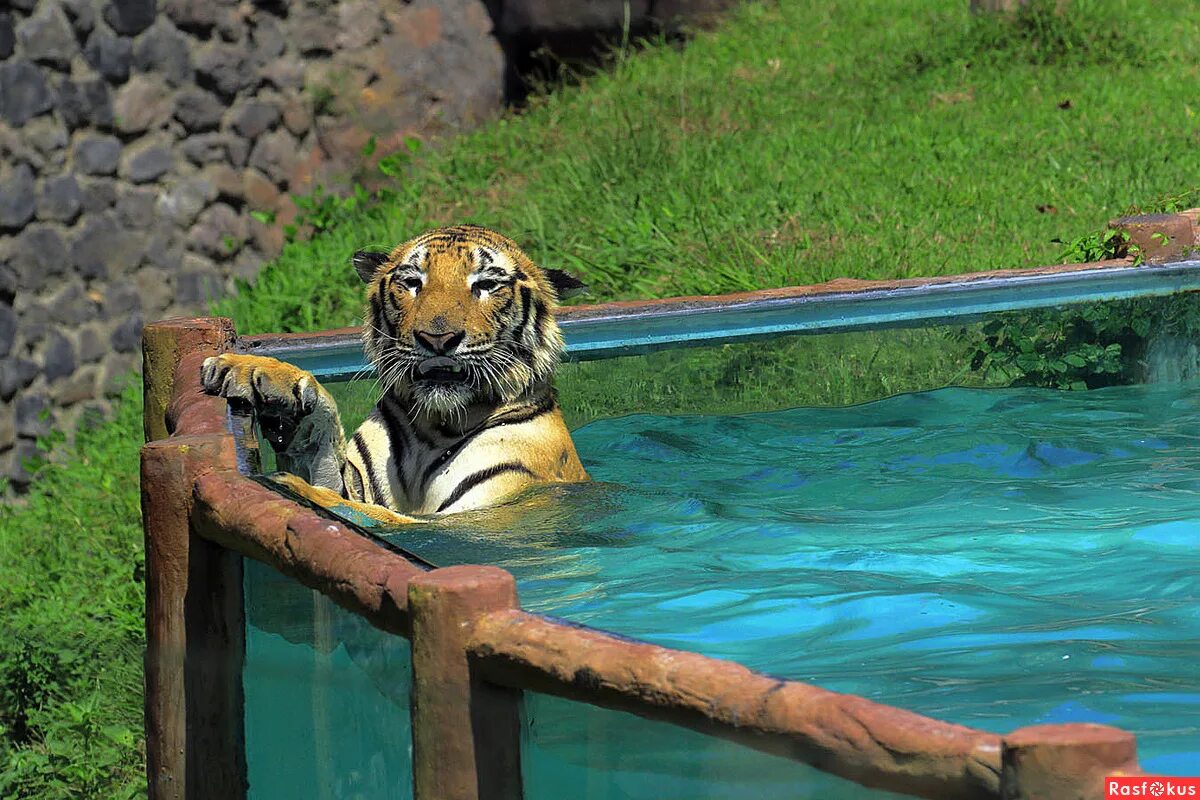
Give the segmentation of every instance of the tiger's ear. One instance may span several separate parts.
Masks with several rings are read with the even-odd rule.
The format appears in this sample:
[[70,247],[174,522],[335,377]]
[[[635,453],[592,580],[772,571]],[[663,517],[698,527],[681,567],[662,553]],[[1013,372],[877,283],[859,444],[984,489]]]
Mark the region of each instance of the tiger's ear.
[[576,277],[562,270],[554,269],[545,269],[543,271],[560,299],[572,297],[587,292],[587,286]]
[[370,282],[381,265],[387,261],[388,254],[361,250],[354,253],[352,263],[361,279],[365,282]]

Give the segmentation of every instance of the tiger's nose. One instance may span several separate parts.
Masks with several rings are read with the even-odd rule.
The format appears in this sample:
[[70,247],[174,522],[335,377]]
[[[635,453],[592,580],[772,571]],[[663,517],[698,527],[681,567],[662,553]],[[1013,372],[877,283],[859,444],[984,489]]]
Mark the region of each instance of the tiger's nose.
[[461,331],[438,334],[422,331],[414,331],[414,337],[419,345],[437,355],[447,355],[452,353],[461,343],[465,337],[465,332]]

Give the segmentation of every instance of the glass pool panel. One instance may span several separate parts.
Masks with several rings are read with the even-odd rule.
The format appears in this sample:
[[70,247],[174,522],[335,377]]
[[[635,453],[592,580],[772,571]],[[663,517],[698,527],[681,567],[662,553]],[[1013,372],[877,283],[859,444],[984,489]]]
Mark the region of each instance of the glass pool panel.
[[[1188,774],[1200,760],[1200,614],[1200,577],[1194,567],[1200,532],[1200,306],[1190,294],[1008,312],[951,324],[745,340],[562,365],[560,399],[594,483],[537,490],[509,506],[380,534],[436,564],[494,563],[516,574],[524,607],[671,647],[695,651],[997,733],[1033,723],[1092,721],[1118,725],[1138,734],[1142,765],[1153,772]],[[330,385],[351,430],[372,406],[374,388],[366,381]],[[644,722],[599,711],[604,736]],[[545,774],[572,775],[571,759],[565,761]],[[552,720],[555,700],[537,699]]]
[[406,639],[385,634],[322,596],[256,561],[245,559],[246,654],[243,674],[247,768],[250,800],[408,800],[412,794],[410,710],[411,668],[410,647]]
[[907,796],[866,788],[799,763],[666,723],[529,691],[525,695],[526,722],[522,744],[522,766],[526,800],[795,800],[898,800]]
[[[963,325],[805,336],[786,336],[763,340],[688,347],[560,365],[555,382],[567,424],[572,430],[596,419],[639,413],[680,414],[732,414],[805,406],[837,406],[852,405],[900,393],[938,388],[949,385],[986,385],[1000,380],[969,370],[968,341]],[[351,433],[374,406],[380,392],[373,380],[363,380],[325,384],[337,401],[346,429]]]
[[870,698],[947,720],[999,732],[1034,723],[1093,721],[1117,725],[1138,733],[1144,767],[1185,773],[1200,761],[1200,615],[1195,614],[1200,585],[1194,562],[1200,537],[1200,381],[1070,392],[1041,389],[948,389],[900,396],[852,408],[803,409],[728,417],[639,415],[593,422],[574,433],[577,447],[597,482],[536,493],[509,509],[397,530],[388,537],[440,565],[483,561],[514,572],[525,608],[665,645],[737,661],[755,669]]
[[[596,419],[639,413],[676,414],[734,414],[802,407],[851,406],[900,394],[953,386],[992,387],[1019,385],[1082,389],[1118,384],[1171,382],[1200,376],[1200,292],[988,314],[968,322],[803,335],[778,335],[726,343],[709,343],[561,364],[556,379],[565,419],[572,430]],[[375,378],[325,383],[338,402],[346,429],[352,432],[372,408],[380,392]]]

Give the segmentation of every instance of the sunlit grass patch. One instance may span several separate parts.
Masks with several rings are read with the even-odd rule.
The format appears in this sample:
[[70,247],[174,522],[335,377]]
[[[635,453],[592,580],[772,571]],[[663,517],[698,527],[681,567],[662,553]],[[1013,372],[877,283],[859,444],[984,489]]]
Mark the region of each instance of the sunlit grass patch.
[[[1013,21],[973,18],[959,0],[838,3],[749,4],[719,32],[702,34],[685,49],[652,48],[577,87],[534,100],[529,109],[439,148],[426,148],[386,200],[312,241],[295,244],[259,277],[259,289],[220,305],[244,330],[305,329],[354,322],[361,300],[347,257],[357,246],[393,244],[433,224],[474,220],[511,234],[543,263],[574,270],[591,283],[593,300],[717,292],[820,281],[843,276],[887,278],[1053,262],[1062,248],[1053,240],[1099,227],[1131,205],[1143,205],[1194,182],[1200,160],[1194,132],[1197,16],[1189,4],[1084,0],[1059,12],[1039,6]],[[916,70],[913,53],[927,53],[932,60]]]

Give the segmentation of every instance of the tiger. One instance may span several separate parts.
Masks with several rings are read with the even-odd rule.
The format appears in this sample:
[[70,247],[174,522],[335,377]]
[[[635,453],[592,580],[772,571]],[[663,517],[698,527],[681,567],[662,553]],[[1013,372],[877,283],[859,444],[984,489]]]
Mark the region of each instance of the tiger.
[[204,392],[251,405],[262,432],[276,454],[277,482],[321,507],[347,509],[386,524],[403,524],[500,505],[534,484],[586,482],[590,479],[580,460],[558,404],[553,377],[565,344],[554,314],[561,297],[584,288],[580,281],[565,271],[539,267],[508,237],[478,225],[461,225],[431,230],[386,252],[359,250],[350,261],[367,288],[362,343],[379,379],[383,395],[362,424],[347,441],[334,398],[310,373],[275,358],[229,352],[204,360],[200,376]]

